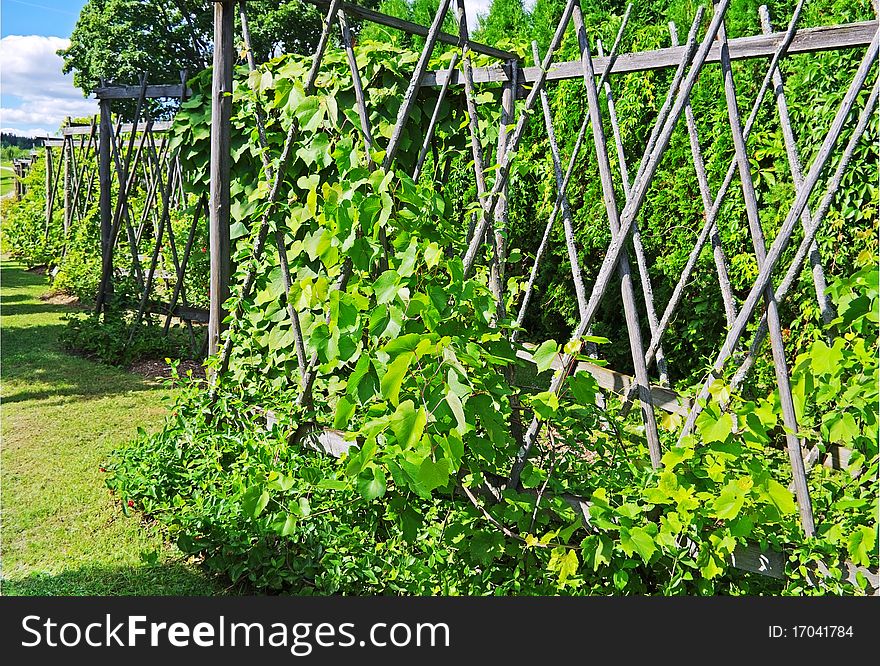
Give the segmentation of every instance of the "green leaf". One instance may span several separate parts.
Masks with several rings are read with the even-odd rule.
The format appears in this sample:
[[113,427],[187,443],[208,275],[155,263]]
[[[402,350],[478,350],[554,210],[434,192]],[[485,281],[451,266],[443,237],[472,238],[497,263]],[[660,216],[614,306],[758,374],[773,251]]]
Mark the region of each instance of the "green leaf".
[[345,429],[349,421],[355,410],[355,404],[349,400],[344,396],[342,396],[337,403],[333,427],[337,429]]
[[232,241],[245,236],[249,233],[247,227],[242,221],[237,221],[230,225],[230,238]]
[[847,543],[848,551],[853,562],[860,565],[869,566],[871,553],[875,552],[876,534],[876,529],[868,526],[861,526],[856,528],[850,536]]
[[559,406],[558,398],[553,391],[546,391],[532,396],[531,405],[540,418],[546,420],[552,418]]
[[571,389],[572,395],[578,405],[591,405],[595,404],[595,397],[599,389],[598,383],[595,377],[591,374],[587,372],[580,372],[568,378],[568,382]]
[[703,439],[704,443],[710,443],[715,441],[724,442],[732,432],[733,428],[733,423],[731,415],[725,412],[716,420],[710,420],[702,424],[700,428],[700,433]]
[[242,500],[242,508],[245,513],[255,518],[261,514],[268,504],[270,497],[268,491],[264,490],[259,486],[253,486],[244,493]]
[[567,551],[560,559],[559,563],[558,578],[559,584],[563,584],[569,578],[576,575],[579,565],[579,560],[576,551],[572,549],[567,549]]
[[406,450],[413,449],[421,439],[425,427],[427,423],[427,414],[422,406],[416,410],[412,401],[407,400],[401,403],[391,418],[391,427],[400,446]]
[[292,514],[287,514],[285,521],[279,533],[283,536],[289,536],[293,534],[295,530],[297,519],[297,517]]
[[547,340],[538,347],[532,355],[533,361],[537,367],[539,373],[543,372],[551,368],[558,354],[558,346],[556,342],[552,340]]
[[430,268],[432,268],[437,265],[442,257],[442,250],[437,243],[431,242],[425,249],[424,253],[426,265]]
[[392,405],[397,406],[399,402],[399,394],[402,383],[411,362],[414,356],[411,352],[406,352],[401,354],[389,365],[385,374],[382,378],[380,384],[380,390],[383,397],[390,401]]
[[779,511],[783,515],[797,512],[797,506],[792,494],[787,488],[778,482],[772,479],[768,479],[765,489],[767,497],[770,501]]
[[435,462],[429,457],[424,460],[419,467],[418,476],[419,484],[428,492],[436,488],[445,486],[449,480],[449,462],[445,458]]
[[811,368],[815,374],[835,374],[840,370],[840,366],[843,356],[841,349],[836,345],[830,348],[823,340],[817,340],[812,345],[809,352]]
[[445,399],[451,410],[456,420],[456,429],[462,434],[466,431],[467,424],[462,402],[456,393],[450,389],[445,393]]
[[386,491],[386,479],[384,471],[375,467],[371,467],[362,471],[358,476],[357,488],[361,496],[365,499],[369,501],[382,497]]
[[725,486],[713,504],[713,515],[718,518],[727,520],[731,520],[737,517],[744,504],[746,493],[737,481],[729,481]]
[[855,419],[851,413],[838,411],[833,413],[826,423],[822,423],[827,426],[827,436],[830,442],[848,444],[860,434],[860,429]]
[[378,303],[383,304],[391,302],[397,296],[400,277],[396,270],[387,270],[378,277],[373,285],[374,292]]
[[656,549],[653,537],[644,529],[640,527],[634,527],[630,529],[621,528],[620,532],[621,542],[621,547],[626,554],[630,556],[634,553],[638,553],[647,564]]

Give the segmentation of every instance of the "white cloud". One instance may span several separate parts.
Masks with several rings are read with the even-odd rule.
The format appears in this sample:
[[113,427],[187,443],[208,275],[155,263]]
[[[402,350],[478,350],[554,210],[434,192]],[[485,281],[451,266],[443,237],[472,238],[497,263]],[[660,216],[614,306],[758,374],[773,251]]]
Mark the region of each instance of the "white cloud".
[[0,81],[5,104],[0,109],[0,123],[19,134],[43,132],[42,127],[58,128],[66,116],[76,117],[93,114],[97,111],[97,102],[84,98],[81,91],[73,85],[73,74],[62,74],[62,60],[55,52],[69,45],[69,40],[56,37],[11,35],[0,39]]

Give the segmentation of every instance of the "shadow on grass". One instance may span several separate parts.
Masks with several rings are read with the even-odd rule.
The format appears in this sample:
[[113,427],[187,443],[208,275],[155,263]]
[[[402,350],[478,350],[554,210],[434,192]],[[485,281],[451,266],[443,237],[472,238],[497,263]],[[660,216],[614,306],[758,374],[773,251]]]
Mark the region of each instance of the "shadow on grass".
[[[2,307],[2,315],[4,319],[8,317],[37,314],[42,315],[75,313],[83,310],[78,306],[70,306],[39,301],[35,302],[31,299],[22,299],[26,302],[20,302],[7,305],[7,301],[15,298],[14,294],[8,298],[4,296],[0,301],[0,307]],[[3,327],[10,326],[8,322]]]
[[[58,337],[65,325],[60,323],[25,327],[4,327],[2,333],[2,353],[0,361],[3,370],[4,402],[10,403],[59,396],[77,396],[92,397],[139,391],[156,390],[156,385],[139,376],[68,353],[61,348]],[[34,383],[45,386],[34,387]]]
[[219,584],[193,567],[178,563],[125,567],[87,566],[56,574],[35,573],[21,579],[2,581],[2,595],[8,596],[212,596],[222,592]]

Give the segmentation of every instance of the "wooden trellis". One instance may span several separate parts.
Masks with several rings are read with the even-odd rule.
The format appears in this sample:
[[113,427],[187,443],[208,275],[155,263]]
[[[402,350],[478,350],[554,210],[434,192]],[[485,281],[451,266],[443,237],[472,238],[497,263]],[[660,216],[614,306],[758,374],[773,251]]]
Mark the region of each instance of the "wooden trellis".
[[[173,123],[153,120],[146,109],[145,100],[160,98],[184,100],[190,91],[183,85],[149,85],[143,79],[140,86],[103,86],[96,90],[101,112],[87,125],[68,125],[62,129],[62,139],[46,139],[46,230],[47,236],[56,210],[61,210],[65,253],[72,225],[97,206],[100,223],[102,268],[94,312],[104,312],[113,299],[114,281],[121,269],[113,262],[117,252],[126,252],[138,293],[138,301],[129,339],[146,313],[165,315],[164,332],[168,332],[174,318],[186,323],[194,350],[204,347],[200,332],[194,330],[193,323],[207,324],[207,309],[190,306],[186,290],[186,274],[198,225],[204,224],[207,201],[198,202],[185,239],[176,238],[171,225],[171,211],[186,209],[188,204],[184,188],[184,173],[167,134]],[[125,123],[112,117],[112,100],[136,100],[135,122]],[[136,212],[129,203],[136,189],[143,192],[143,207]],[[155,283],[161,280],[169,297],[164,301],[153,297]],[[166,244],[171,255],[171,268],[161,266],[161,251]],[[55,158],[55,149],[60,150],[60,159]]]
[[[332,30],[338,22],[350,65],[364,144],[374,144],[360,78],[353,55],[347,17],[366,19],[424,37],[424,43],[386,148],[382,169],[392,169],[402,133],[422,86],[440,86],[440,101],[451,86],[463,86],[470,121],[469,132],[480,211],[468,235],[468,248],[462,259],[466,276],[489,248],[489,286],[503,316],[507,184],[529,118],[541,118],[549,139],[557,194],[516,320],[523,323],[546,242],[557,218],[561,218],[578,302],[579,321],[570,338],[580,342],[595,323],[598,308],[616,275],[619,279],[635,378],[618,388],[628,402],[638,401],[653,467],[660,468],[662,454],[655,414],[657,392],[647,372],[656,361],[661,389],[671,371],[664,362],[661,340],[678,308],[705,244],[710,242],[728,332],[696,400],[686,405],[682,437],[691,432],[711,385],[743,342],[745,328],[763,302],[761,325],[747,353],[739,355],[734,384],[742,383],[764,338],[769,335],[786,434],[785,438],[802,528],[808,537],[816,532],[806,477],[807,459],[799,438],[778,308],[808,260],[819,307],[826,322],[834,316],[815,239],[878,100],[878,84],[869,80],[878,56],[877,22],[799,29],[804,0],[798,3],[785,29],[774,33],[767,8],[761,8],[762,35],[728,40],[723,22],[731,0],[718,0],[703,33],[704,8],[700,7],[681,46],[675,26],[670,24],[670,48],[627,54],[618,52],[630,13],[628,9],[609,53],[588,40],[578,0],[568,0],[544,58],[533,44],[534,66],[527,66],[512,54],[470,40],[462,0],[455,0],[458,36],[440,31],[452,1],[442,0],[428,29],[338,0],[308,0],[328,9],[304,91],[312,92]],[[670,139],[683,115],[705,216],[684,269],[667,304],[656,304],[637,222]],[[220,375],[228,366],[233,344],[231,335],[219,346],[230,272],[229,209],[230,129],[234,15],[241,12],[244,45],[250,50],[244,1],[215,0],[215,30],[210,197],[211,285],[209,348],[221,354]],[[855,48],[865,53],[815,159],[802,165],[787,108],[780,62],[791,54]],[[771,86],[796,193],[781,227],[770,243],[764,238],[746,143]],[[597,275],[585,276],[579,262],[567,192],[577,159],[586,142],[598,164],[606,218],[612,237]],[[674,67],[671,83],[639,161],[627,165],[615,108],[614,75]],[[721,72],[729,126],[735,151],[718,191],[711,192],[689,97],[703,70],[716,63]],[[759,273],[741,303],[732,294],[725,251],[718,233],[718,216],[735,176],[739,178],[750,236]],[[556,138],[544,88],[548,81],[582,78],[589,106],[566,166]],[[277,163],[263,151],[265,170],[272,183],[250,260],[253,266],[240,287],[240,304],[251,295],[273,215],[280,199],[296,127],[292,125]],[[500,83],[502,109],[495,165],[487,165],[476,127],[477,105],[474,87],[476,83]],[[759,58],[769,60],[762,84],[745,121],[740,114],[731,60]],[[298,404],[308,403],[318,357],[307,358],[297,311],[287,302],[302,377]],[[542,423],[535,417],[525,430],[519,451],[504,484],[514,488],[538,438]],[[428,61],[438,42],[456,45],[458,52],[447,70],[429,73]],[[573,62],[554,63],[554,55],[570,27],[576,35],[581,57]],[[559,357],[550,390],[560,392],[567,377],[578,367],[577,352]],[[803,238],[779,286],[771,279],[798,226]],[[414,171],[420,174],[438,116],[438,100]],[[291,286],[283,237],[274,238],[286,291]],[[740,558],[738,566],[767,574],[771,566],[760,558]],[[473,51],[499,59],[497,66],[474,68],[469,56]],[[826,191],[815,210],[807,205],[824,174],[827,178]],[[615,193],[613,161],[622,180],[623,200]],[[347,262],[335,286],[343,289],[352,269]],[[867,86],[871,87],[866,105],[857,110],[857,96]],[[266,147],[264,118],[255,118],[260,139]],[[641,318],[647,321],[651,339],[642,339]],[[637,302],[633,281],[639,280],[644,302]],[[833,155],[841,156],[832,173],[826,173]],[[233,312],[232,327],[243,313]],[[540,102],[543,114],[532,114]]]
[[[657,407],[685,415],[681,438],[691,433],[711,385],[743,343],[743,333],[762,301],[764,306],[756,333],[738,359],[732,385],[741,386],[767,336],[770,340],[793,484],[805,535],[816,533],[806,474],[817,453],[802,448],[786,362],[779,306],[808,262],[820,313],[827,323],[835,317],[815,239],[878,100],[878,84],[874,81],[864,107],[856,109],[857,96],[868,84],[878,53],[877,23],[867,22],[818,28],[797,29],[804,2],[798,3],[785,30],[774,33],[768,8],[760,7],[762,35],[728,40],[723,22],[730,0],[718,0],[703,37],[699,37],[705,9],[698,9],[682,46],[671,23],[669,48],[630,54],[618,53],[629,19],[629,8],[607,57],[601,43],[589,44],[578,0],[569,0],[544,57],[533,43],[533,66],[526,66],[513,54],[470,40],[463,0],[455,0],[458,35],[440,31],[453,0],[442,0],[429,29],[336,0],[308,0],[329,7],[305,90],[312,92],[336,22],[351,71],[363,143],[370,149],[375,143],[346,17],[369,20],[426,38],[404,98],[380,168],[390,171],[421,86],[441,88],[413,174],[417,178],[424,164],[443,101],[452,85],[463,88],[480,214],[472,223],[462,264],[469,275],[489,247],[489,284],[500,316],[504,316],[508,178],[527,124],[538,102],[553,161],[556,196],[514,321],[522,326],[551,231],[560,217],[580,316],[571,338],[580,341],[590,330],[607,289],[618,276],[635,378],[576,361],[577,352],[557,358],[551,390],[560,391],[566,378],[579,367],[596,375],[601,387],[624,395],[624,410],[637,401],[653,467],[661,467],[662,452],[655,413]],[[66,126],[61,139],[46,139],[46,236],[60,207],[64,234],[97,203],[101,228],[102,269],[95,310],[105,311],[113,296],[115,252],[127,250],[140,295],[131,335],[147,311],[165,314],[165,332],[175,316],[187,324],[194,346],[198,346],[192,323],[208,323],[208,349],[221,355],[220,373],[227,369],[232,350],[232,335],[218,348],[230,278],[229,199],[229,155],[235,0],[215,1],[215,40],[210,198],[198,203],[181,252],[171,225],[171,211],[185,206],[184,173],[165,133],[171,124],[154,121],[146,111],[146,99],[186,97],[185,84],[102,87],[96,91],[102,113],[87,126]],[[660,311],[656,302],[637,220],[670,138],[683,114],[705,218],[670,299]],[[711,247],[728,333],[695,400],[683,401],[666,389],[669,375],[661,340],[678,308],[707,241]],[[790,54],[859,47],[866,51],[812,164],[802,164],[779,63]],[[783,223],[769,247],[763,233],[746,143],[770,88],[796,193]],[[567,189],[589,132],[598,169],[611,242],[589,292],[579,258]],[[614,74],[675,67],[672,81],[639,161],[629,166],[623,147],[612,82]],[[705,66],[716,63],[720,69],[734,151],[721,186],[712,193],[689,96]],[[744,198],[747,226],[759,272],[747,296],[738,303],[731,288],[726,254],[718,230],[718,216],[736,175]],[[547,81],[582,78],[589,107],[566,165],[557,143],[545,87]],[[282,190],[296,127],[292,126],[277,164],[268,157],[264,118],[257,114],[256,121],[265,171],[272,184],[239,302],[246,301],[255,284],[258,264]],[[211,241],[210,312],[189,306],[185,276],[200,215],[207,209]],[[477,126],[476,83],[502,85],[499,136],[494,165],[487,165]],[[743,123],[731,65],[732,59],[770,59],[760,89]],[[302,376],[298,405],[308,404],[317,369],[317,354],[308,357],[296,308],[285,299]],[[536,417],[525,430],[505,484],[518,488],[520,474],[536,444],[542,423]],[[446,71],[429,72],[427,64],[438,41],[459,47]],[[582,58],[554,65],[553,57],[569,27],[573,28]],[[276,229],[273,239],[285,290],[289,294],[291,279],[283,233]],[[135,123],[113,123],[111,100],[136,100]],[[801,241],[779,285],[771,278],[799,226]],[[244,1],[238,4],[249,68],[254,69]],[[128,199],[137,186],[144,188],[145,204],[137,219]],[[170,297],[166,303],[151,298],[156,279],[168,280]],[[470,61],[473,51],[500,60],[498,66],[474,68]],[[17,195],[24,194],[21,178],[34,160],[15,160]],[[824,174],[827,188],[812,211],[808,203]],[[165,242],[171,250],[172,270],[162,271],[159,259]],[[352,271],[346,262],[335,286],[342,290]],[[618,201],[612,168],[615,160],[624,199]],[[839,467],[849,452],[839,448],[830,463]],[[640,321],[647,321],[650,340],[642,339]],[[648,368],[656,361],[658,382],[651,381]],[[825,173],[833,155],[841,156],[832,172]],[[633,281],[639,280],[643,303],[637,301]]]

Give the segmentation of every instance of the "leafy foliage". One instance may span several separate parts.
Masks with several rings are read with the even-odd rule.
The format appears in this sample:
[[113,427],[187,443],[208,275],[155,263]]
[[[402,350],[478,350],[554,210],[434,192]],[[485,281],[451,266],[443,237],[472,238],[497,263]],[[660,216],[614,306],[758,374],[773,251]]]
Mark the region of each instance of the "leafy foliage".
[[[709,594],[858,592],[838,568],[842,558],[877,564],[868,547],[875,537],[876,451],[867,446],[876,423],[863,411],[853,418],[865,448],[847,474],[818,467],[811,473],[817,515],[830,532],[805,543],[788,482],[774,395],[747,400],[718,385],[698,424],[697,434],[674,445],[675,419],[669,419],[663,470],[651,470],[640,423],[596,405],[597,381],[586,371],[570,377],[561,396],[544,390],[559,345],[551,339],[538,346],[531,364],[516,357],[522,347],[508,341],[509,321],[499,317],[483,270],[465,279],[459,258],[465,249],[459,208],[427,178],[415,184],[407,175],[424,117],[414,116],[396,172],[369,169],[361,144],[343,53],[329,52],[314,95],[301,90],[309,61],[291,56],[272,61],[237,86],[234,95],[234,225],[239,283],[253,264],[249,258],[269,187],[252,121],[258,107],[266,119],[270,155],[277,154],[290,122],[299,126],[278,212],[270,222],[283,233],[293,281],[286,295],[274,252],[263,254],[253,298],[239,304],[244,314],[234,332],[234,357],[214,396],[184,385],[173,417],[161,434],[143,437],[118,455],[110,487],[167,526],[185,552],[202,554],[208,567],[256,588],[322,593],[444,593]],[[362,44],[358,51],[360,72],[370,81],[370,117],[377,136],[388,136],[411,53]],[[863,275],[834,292],[845,313],[837,325],[853,335],[853,365],[861,361],[856,340],[876,322],[876,285]],[[783,584],[733,570],[730,555],[747,542],[790,552],[789,581]],[[203,164],[208,144],[198,95],[178,116],[178,141],[191,165]],[[516,489],[501,487],[519,443],[522,423],[537,414],[545,432]],[[317,377],[310,389],[297,360],[288,304],[298,313],[307,358],[315,356]],[[445,108],[437,153],[460,151],[458,110]],[[334,429],[352,445],[338,463],[318,450],[324,429]],[[816,583],[811,561],[829,562],[829,577]],[[824,410],[804,390],[801,409]],[[870,390],[850,404],[876,404]]]

